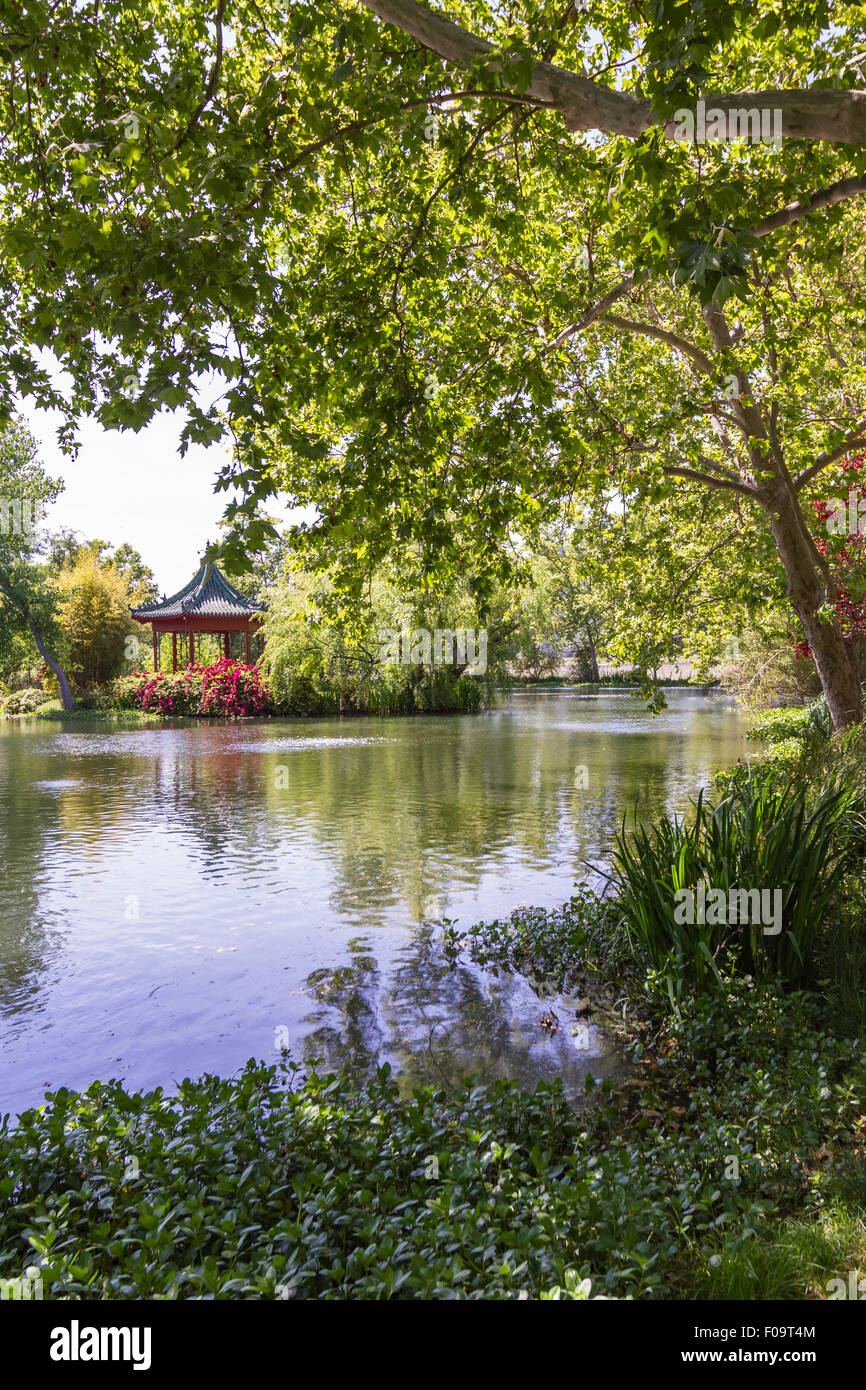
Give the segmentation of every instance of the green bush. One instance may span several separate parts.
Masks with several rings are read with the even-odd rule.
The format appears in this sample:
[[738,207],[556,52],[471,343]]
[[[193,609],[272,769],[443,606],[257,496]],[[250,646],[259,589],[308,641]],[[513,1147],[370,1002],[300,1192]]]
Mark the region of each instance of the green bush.
[[0,703],[0,712],[6,716],[34,713],[53,698],[51,694],[43,690],[33,687],[27,687],[6,696]]
[[339,713],[340,705],[338,694],[332,689],[326,688],[323,683],[308,675],[296,674],[284,680],[280,697],[274,702],[277,714],[313,718]]
[[[751,773],[713,808],[699,795],[691,821],[665,817],[649,828],[636,823],[630,835],[624,825],[615,840],[613,877],[628,926],[675,1009],[689,991],[721,986],[723,970],[748,975],[763,983],[778,976],[789,982],[797,980],[838,891],[857,836],[863,833],[863,814],[854,808],[851,789],[830,786],[816,792],[801,784],[774,791],[770,778],[758,779]],[[694,893],[702,879],[707,889],[721,889],[727,895],[731,888],[781,891],[782,921],[778,935],[765,935],[761,924],[677,921],[677,893],[686,888]]]
[[758,715],[747,734],[748,740],[763,740],[774,746],[794,739],[816,741],[829,739],[833,732],[832,722],[825,697],[821,695],[807,706],[769,710]]

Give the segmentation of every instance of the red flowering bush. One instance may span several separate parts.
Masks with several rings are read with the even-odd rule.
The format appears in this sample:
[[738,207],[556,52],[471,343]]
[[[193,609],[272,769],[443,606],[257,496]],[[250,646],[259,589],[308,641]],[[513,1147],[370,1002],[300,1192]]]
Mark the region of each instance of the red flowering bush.
[[207,714],[218,714],[230,716],[256,715],[268,712],[271,705],[271,696],[258,667],[254,665],[242,665],[230,659],[222,658],[216,663],[202,670],[201,712]]
[[[840,482],[848,487],[848,496],[813,500],[811,505],[821,529],[814,538],[817,551],[831,563],[834,581],[833,606],[845,642],[849,645],[866,630],[866,608],[863,579],[864,543],[866,539],[866,489],[852,487],[849,475],[862,473],[866,459],[866,454],[843,459],[840,468]],[[812,648],[806,640],[793,643],[796,657],[813,658]]]
[[132,708],[164,715],[218,715],[226,717],[237,717],[267,713],[272,709],[271,696],[258,667],[222,658],[213,665],[187,667],[177,672],[133,672],[113,682],[112,692],[115,708]]

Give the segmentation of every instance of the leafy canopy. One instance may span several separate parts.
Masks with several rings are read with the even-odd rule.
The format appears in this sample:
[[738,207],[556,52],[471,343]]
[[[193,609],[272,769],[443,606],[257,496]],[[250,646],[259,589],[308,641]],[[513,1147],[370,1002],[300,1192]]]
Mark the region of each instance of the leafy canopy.
[[[851,88],[862,85],[863,7],[816,0],[756,0],[751,5],[657,0],[642,13],[619,0],[577,6],[456,0],[448,12],[474,39],[443,58],[353,0],[220,2],[215,23],[194,3],[112,0],[96,5],[36,4],[8,11],[0,26],[0,188],[0,303],[9,330],[0,346],[0,400],[8,411],[21,390],[64,409],[63,441],[73,447],[76,418],[91,411],[107,427],[140,429],[161,409],[185,410],[184,442],[214,443],[231,431],[236,449],[219,482],[242,490],[228,511],[240,534],[225,550],[238,563],[273,533],[258,509],[276,491],[319,507],[319,521],[299,534],[314,563],[336,565],[337,587],[356,589],[389,551],[418,557],[418,580],[432,587],[459,569],[484,597],[515,562],[508,545],[576,486],[620,483],[612,450],[627,402],[631,435],[666,428],[693,456],[706,441],[706,394],[681,396],[674,354],[571,331],[617,285],[654,286],[656,312],[700,331],[701,304],[754,303],[746,334],[756,355],[766,352],[767,307],[790,263],[806,283],[819,267],[834,267],[855,234],[843,201],[863,185],[866,157]],[[814,128],[817,137],[762,144],[690,145],[669,140],[668,118],[703,95],[766,89],[795,133]],[[863,333],[862,251],[858,279],[842,304],[806,305],[786,319],[781,343],[791,363],[798,412],[804,377],[823,372],[821,337]],[[373,7],[411,27],[420,7],[397,2]],[[69,375],[65,393],[37,353],[50,348]],[[198,389],[209,373],[223,388],[209,407]],[[847,145],[827,141],[828,113],[836,112]],[[662,455],[652,449],[636,462],[658,477]],[[835,408],[821,448],[845,433]],[[842,211],[802,213],[815,198]]]

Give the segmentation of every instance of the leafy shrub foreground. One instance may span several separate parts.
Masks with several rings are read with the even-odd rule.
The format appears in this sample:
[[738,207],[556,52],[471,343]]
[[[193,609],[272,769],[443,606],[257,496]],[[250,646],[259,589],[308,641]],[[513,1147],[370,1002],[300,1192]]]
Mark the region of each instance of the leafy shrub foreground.
[[756,716],[747,734],[747,739],[765,741],[772,746],[791,740],[826,740],[832,736],[833,728],[825,697],[822,695],[803,707],[787,707],[765,711]]
[[636,1080],[618,1092],[607,1081],[584,1112],[572,1111],[558,1082],[527,1094],[508,1081],[449,1093],[424,1088],[405,1100],[386,1067],[363,1091],[344,1079],[250,1064],[238,1078],[185,1081],[175,1095],[128,1093],[118,1084],[95,1084],[81,1095],[61,1089],[0,1133],[0,1278],[16,1278],[37,1258],[46,1298],[435,1298],[686,1297],[725,1260],[766,1237],[779,1213],[819,1207],[821,1165],[862,1145],[866,1070],[858,1043],[832,1037],[812,995],[760,999],[744,985],[734,994],[692,1004],[656,1060],[636,1045]]
[[[688,989],[723,985],[722,968],[765,981],[779,976],[789,984],[802,978],[811,951],[839,895],[842,881],[866,833],[866,822],[852,786],[790,784],[780,789],[767,777],[750,776],[730,786],[727,795],[711,808],[699,794],[690,819],[663,817],[649,827],[637,822],[629,835],[624,827],[615,839],[613,879],[627,926],[659,974],[675,1009]],[[728,923],[726,912],[691,922],[678,907],[678,894],[694,891],[702,880],[707,891],[739,889],[778,891],[781,912],[776,934],[765,935],[762,923]]]
[[32,713],[39,709],[53,698],[49,693],[35,687],[27,687],[7,695],[0,701],[0,713],[4,716],[12,716]]

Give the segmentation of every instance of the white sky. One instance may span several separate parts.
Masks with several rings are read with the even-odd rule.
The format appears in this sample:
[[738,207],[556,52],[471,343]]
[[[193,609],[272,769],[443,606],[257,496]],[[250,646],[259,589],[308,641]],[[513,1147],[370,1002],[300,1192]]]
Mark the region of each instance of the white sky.
[[[182,411],[162,411],[140,432],[106,430],[90,417],[79,422],[80,451],[74,460],[62,452],[56,439],[60,412],[37,409],[31,399],[19,403],[19,415],[41,446],[40,459],[49,477],[63,479],[64,491],[46,513],[45,525],[53,531],[65,526],[81,533],[82,540],[102,539],[115,547],[125,542],[131,543],[154,573],[160,592],[175,593],[195,572],[207,542],[219,539],[218,525],[232,492],[214,492],[214,481],[231,454],[229,439],[209,447],[190,446],[182,458],[179,453],[179,439],[186,417]],[[313,507],[292,511],[272,498],[265,507],[268,515],[284,522],[314,515]],[[199,388],[202,406],[209,406],[220,393],[220,385],[202,378]],[[39,359],[61,386],[65,380],[53,355],[44,351]]]
[[153,571],[161,592],[173,593],[193,575],[206,542],[218,539],[218,523],[230,494],[212,492],[216,474],[228,457],[228,445],[191,446],[182,459],[177,451],[183,420],[182,414],[162,414],[138,433],[107,431],[91,420],[83,421],[80,431],[81,449],[75,461],[62,453],[56,441],[57,415],[25,405],[20,414],[42,447],[39,454],[49,476],[63,479],[66,488],[46,514],[45,524],[53,530],[64,525],[82,533],[82,539],[100,538],[115,546],[127,541],[136,548]]

